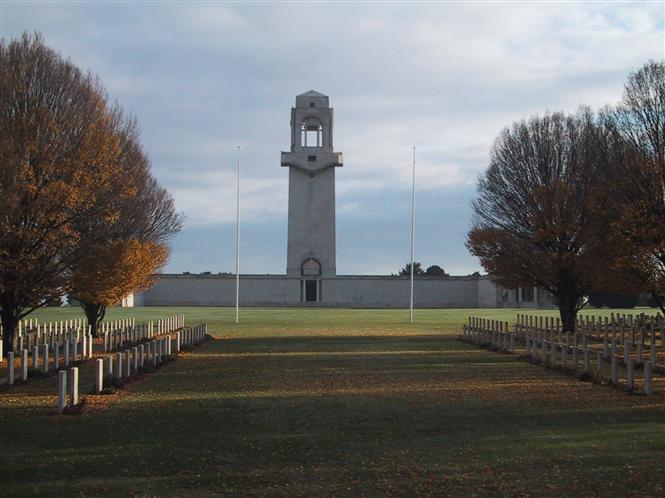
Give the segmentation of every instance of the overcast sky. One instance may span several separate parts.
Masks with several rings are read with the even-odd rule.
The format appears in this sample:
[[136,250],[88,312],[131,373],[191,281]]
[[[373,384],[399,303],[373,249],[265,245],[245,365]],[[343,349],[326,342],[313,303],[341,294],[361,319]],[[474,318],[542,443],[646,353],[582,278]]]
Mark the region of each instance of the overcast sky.
[[335,149],[344,153],[344,168],[337,168],[337,274],[387,274],[395,272],[410,258],[410,170],[412,145],[417,147],[417,193],[416,258],[426,266],[437,263],[452,274],[468,274],[481,268],[464,247],[477,176],[487,167],[489,147],[500,130],[512,122],[548,110],[574,111],[581,103],[597,108],[620,99],[626,75],[648,60],[665,57],[664,2],[616,3],[379,3],[347,4],[171,2],[0,2],[0,29],[5,40],[26,31],[42,31],[47,43],[81,67],[99,75],[111,97],[138,118],[156,178],[173,194],[178,209],[186,215],[185,229],[172,241],[172,257],[167,272],[234,271],[235,149],[241,144],[241,273],[284,273],[286,268],[288,171],[280,166],[280,151],[290,147],[289,118],[297,94],[314,89],[328,95],[335,110]]

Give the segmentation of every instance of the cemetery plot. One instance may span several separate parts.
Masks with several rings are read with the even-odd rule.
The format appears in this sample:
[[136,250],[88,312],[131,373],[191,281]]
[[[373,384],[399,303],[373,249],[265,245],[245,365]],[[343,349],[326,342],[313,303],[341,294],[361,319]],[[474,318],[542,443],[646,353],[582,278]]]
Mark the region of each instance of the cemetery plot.
[[79,365],[104,352],[123,351],[143,343],[151,344],[153,340],[176,333],[185,333],[183,314],[162,318],[137,325],[134,317],[104,323],[100,330],[100,337],[94,339],[88,325],[81,319],[41,323],[32,319],[23,321],[19,327],[19,332],[15,338],[17,350],[7,353],[5,362],[0,357],[0,367],[4,362],[6,370],[5,378],[0,377],[0,386],[5,384],[10,386],[19,381],[25,382],[33,378],[40,378],[57,372],[61,369]]
[[[179,352],[185,349],[190,349],[206,340],[208,329],[207,323],[182,328],[184,321],[181,315],[158,321],[154,326],[143,327],[143,330],[158,330],[162,333],[142,339],[137,326],[118,329],[126,332],[128,337],[137,341],[124,340],[123,345],[115,348],[112,354],[101,351],[94,355],[93,361],[77,361],[75,365],[72,358],[67,366],[63,361],[58,369],[53,372],[57,377],[57,382],[53,389],[57,396],[56,413],[79,413],[82,408],[81,400],[91,399],[85,395],[111,394],[114,389],[123,387],[138,375],[153,373],[163,365],[174,359]],[[37,392],[43,393],[45,385],[53,385],[47,379],[53,375],[40,376],[45,382],[21,382],[21,385],[32,386],[26,391],[23,387],[18,391],[14,391],[12,384],[18,379],[25,378],[27,370],[23,370],[28,361],[27,350],[23,349],[18,367],[19,375],[13,375],[17,367],[14,361],[9,362],[8,369],[11,382],[5,387],[5,391],[14,392],[20,396],[30,396]],[[44,351],[48,351],[48,344],[43,344]],[[44,364],[49,365],[46,355]],[[80,378],[85,379],[80,386]],[[92,383],[94,378],[94,387],[89,387]],[[8,355],[13,359],[13,352]],[[31,380],[40,380],[27,377]]]
[[507,322],[469,316],[468,324],[463,325],[462,339],[487,348],[512,353],[516,352],[516,342],[524,345],[523,352],[532,362],[579,375],[582,380],[594,380],[616,386],[622,386],[630,392],[639,390],[646,395],[653,395],[657,385],[659,390],[665,389],[665,350],[663,339],[663,316],[629,315],[612,315],[603,319],[588,316],[578,319],[575,332],[563,332],[558,318],[517,315],[517,322],[511,328]]
[[[94,395],[96,360],[117,355],[118,351],[96,354],[93,360],[79,364],[79,399],[86,398],[82,416],[57,416],[57,376],[0,391],[0,425],[6,430],[2,442],[10,449],[3,460],[3,492],[8,496],[38,495],[57,496],[129,496],[153,490],[154,494],[236,496],[340,495],[367,496],[583,496],[641,494],[659,497],[663,492],[662,455],[664,396],[629,396],[524,362],[524,343],[515,336],[515,353],[498,354],[456,340],[468,313],[500,318],[512,333],[516,310],[421,310],[416,325],[408,324],[403,310],[245,310],[243,327],[232,327],[233,309],[193,308],[186,310],[188,323],[207,322],[213,335],[224,329],[224,340],[210,341],[194,354],[180,353],[176,362],[125,386],[122,394]],[[144,318],[153,318],[158,311],[146,308]],[[69,391],[63,404],[68,412]],[[131,372],[135,375],[132,345]],[[114,379],[106,377],[103,389]]]

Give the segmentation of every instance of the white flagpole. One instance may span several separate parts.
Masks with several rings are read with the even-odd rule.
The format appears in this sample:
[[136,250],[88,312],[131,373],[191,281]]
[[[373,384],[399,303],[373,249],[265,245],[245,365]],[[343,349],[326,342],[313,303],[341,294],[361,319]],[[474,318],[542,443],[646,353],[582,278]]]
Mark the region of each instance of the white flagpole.
[[413,324],[414,289],[414,261],[415,239],[415,152],[416,148],[414,145],[413,148],[412,181],[412,206],[411,229],[411,253],[410,276],[410,311],[409,320]]
[[239,258],[240,254],[239,241],[239,217],[240,201],[239,197],[240,193],[240,147],[238,144],[237,151],[237,202],[236,209],[237,213],[236,222],[236,303],[235,324],[239,323]]

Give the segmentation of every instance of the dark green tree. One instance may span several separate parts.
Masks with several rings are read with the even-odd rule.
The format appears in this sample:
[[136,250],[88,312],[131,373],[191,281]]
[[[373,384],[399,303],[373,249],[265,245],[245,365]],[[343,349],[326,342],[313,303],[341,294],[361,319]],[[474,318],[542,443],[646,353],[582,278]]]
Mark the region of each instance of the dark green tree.
[[[422,266],[420,262],[414,262],[414,276],[419,275],[423,275],[424,273]],[[411,264],[407,263],[404,268],[401,269],[399,273],[400,276],[410,276],[411,268]]]
[[429,276],[446,276],[448,275],[443,268],[442,268],[438,265],[434,265],[430,266],[426,269],[425,274]]

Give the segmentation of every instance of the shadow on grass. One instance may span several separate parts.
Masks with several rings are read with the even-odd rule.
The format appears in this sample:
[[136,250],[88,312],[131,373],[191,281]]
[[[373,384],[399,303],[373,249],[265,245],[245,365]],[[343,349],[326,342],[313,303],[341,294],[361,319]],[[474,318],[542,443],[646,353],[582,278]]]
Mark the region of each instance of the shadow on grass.
[[0,457],[7,494],[112,494],[268,496],[381,495],[548,495],[593,494],[603,488],[605,495],[639,492],[653,493],[659,482],[665,435],[662,400],[638,400],[524,363],[515,355],[497,355],[438,335],[402,336],[370,336],[243,338],[215,340],[136,385],[106,411],[86,417],[49,424],[34,413],[23,417],[20,410],[0,410],[6,450]]

